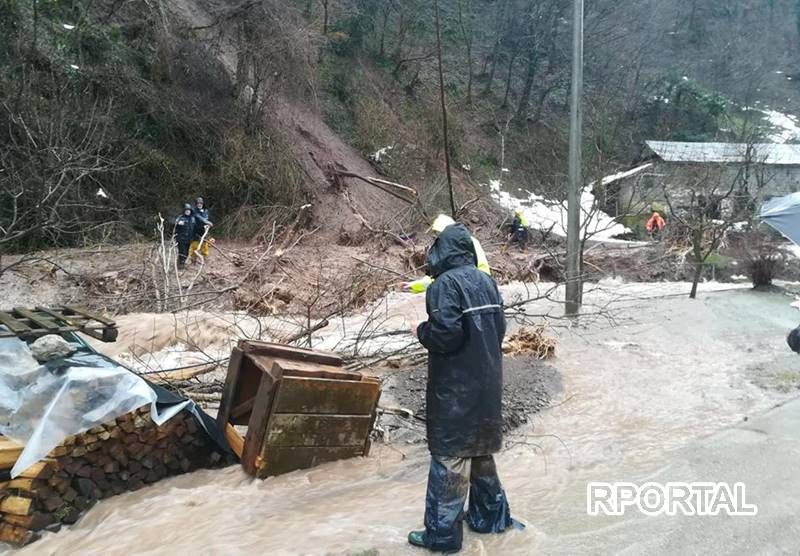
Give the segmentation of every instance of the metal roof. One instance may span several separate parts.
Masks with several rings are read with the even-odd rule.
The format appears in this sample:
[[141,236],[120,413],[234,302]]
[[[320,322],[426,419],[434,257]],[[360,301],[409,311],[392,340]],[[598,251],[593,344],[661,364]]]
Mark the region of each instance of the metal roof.
[[800,145],[760,143],[762,144],[683,142],[646,141],[647,146],[664,161],[671,162],[698,163],[745,163],[749,157],[750,162],[772,165],[800,165]]

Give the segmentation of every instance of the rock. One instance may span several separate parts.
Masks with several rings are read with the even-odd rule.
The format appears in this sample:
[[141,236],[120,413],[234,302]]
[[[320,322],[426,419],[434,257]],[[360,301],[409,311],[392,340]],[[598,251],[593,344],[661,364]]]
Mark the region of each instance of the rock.
[[77,351],[77,348],[60,336],[54,334],[50,334],[42,337],[33,342],[30,346],[31,353],[41,364],[54,359],[66,357]]

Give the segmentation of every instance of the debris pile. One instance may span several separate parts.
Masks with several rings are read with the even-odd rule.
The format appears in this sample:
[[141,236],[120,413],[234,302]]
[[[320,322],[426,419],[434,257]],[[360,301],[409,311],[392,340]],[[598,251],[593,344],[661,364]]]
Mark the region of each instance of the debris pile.
[[96,426],[83,433],[68,437],[43,460],[38,462],[13,479],[8,473],[23,449],[22,445],[0,435],[0,541],[21,545],[36,540],[40,530],[57,530],[63,524],[72,524],[99,499],[138,489],[169,476],[224,464],[227,458],[192,415],[185,411],[177,414],[159,427],[150,419],[150,407],[146,406],[102,425]]
[[547,360],[554,357],[557,345],[557,341],[553,338],[545,335],[546,327],[542,325],[533,328],[525,327],[521,328],[509,336],[503,344],[503,352],[507,355],[511,356],[530,355],[542,360]]

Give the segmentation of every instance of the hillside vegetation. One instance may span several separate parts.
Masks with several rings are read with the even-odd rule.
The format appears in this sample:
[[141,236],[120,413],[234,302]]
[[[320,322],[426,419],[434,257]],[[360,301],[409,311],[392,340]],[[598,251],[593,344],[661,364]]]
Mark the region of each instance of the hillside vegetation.
[[[153,232],[159,212],[168,220],[186,199],[204,194],[217,216],[220,234],[251,240],[272,226],[293,222],[300,206],[312,203],[314,224],[338,233],[359,213],[377,226],[407,229],[446,204],[436,61],[434,3],[421,0],[36,0],[0,0],[0,252],[102,241],[118,242]],[[741,108],[768,105],[782,110],[798,98],[793,69],[799,55],[796,4],[788,0],[588,0],[586,27],[586,179],[635,164],[643,155],[643,139],[729,140],[766,133],[755,113]],[[459,205],[474,196],[482,183],[502,175],[507,184],[560,196],[565,168],[572,4],[565,0],[440,0],[445,88]],[[411,209],[379,190],[346,178],[346,194],[331,189],[331,172],[336,170],[377,175],[419,188],[421,203]]]

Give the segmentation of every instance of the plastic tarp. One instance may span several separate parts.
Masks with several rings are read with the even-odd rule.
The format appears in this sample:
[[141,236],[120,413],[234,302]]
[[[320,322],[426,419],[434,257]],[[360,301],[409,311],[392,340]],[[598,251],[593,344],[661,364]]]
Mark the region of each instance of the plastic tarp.
[[759,216],[763,221],[778,231],[797,245],[800,245],[800,191],[786,196],[772,199],[766,202],[761,208]]
[[138,375],[81,345],[79,351],[68,357],[56,359],[41,365],[34,359],[26,343],[16,338],[0,339],[0,433],[25,445],[24,449],[10,473],[12,478],[43,458],[65,438],[83,432],[150,403],[152,421],[160,425],[187,407],[196,412],[193,402],[184,399],[169,404],[157,403],[159,397],[152,387]]

